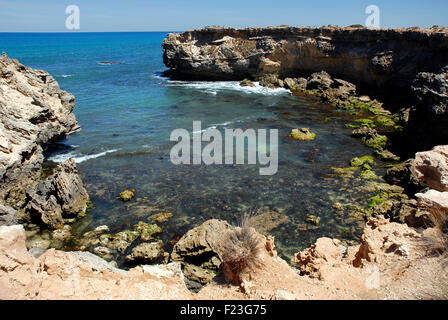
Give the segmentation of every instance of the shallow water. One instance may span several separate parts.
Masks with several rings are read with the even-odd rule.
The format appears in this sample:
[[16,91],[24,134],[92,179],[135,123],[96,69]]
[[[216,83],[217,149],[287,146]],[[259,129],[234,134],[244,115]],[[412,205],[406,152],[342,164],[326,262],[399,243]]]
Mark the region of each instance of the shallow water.
[[[0,49],[29,66],[47,70],[57,79],[61,87],[76,96],[76,108],[74,112],[83,130],[67,138],[59,151],[48,155],[49,160],[60,162],[72,156],[77,163],[90,196],[95,206],[88,217],[77,224],[79,233],[107,223],[113,232],[129,229],[138,221],[145,221],[154,213],[171,211],[175,216],[168,222],[161,224],[164,230],[161,238],[166,241],[182,235],[188,230],[211,218],[225,219],[234,224],[239,223],[242,213],[254,207],[259,207],[263,218],[259,221],[260,231],[274,235],[281,255],[290,258],[294,252],[308,246],[322,235],[352,240],[360,236],[362,221],[342,216],[332,207],[335,202],[364,205],[370,194],[356,187],[366,183],[358,179],[348,180],[333,176],[330,167],[346,167],[352,157],[370,154],[370,150],[350,136],[351,129],[344,128],[350,117],[347,112],[339,111],[308,98],[293,96],[285,89],[270,90],[259,86],[254,88],[240,87],[237,82],[189,82],[171,81],[160,76],[164,69],[160,45],[166,33],[111,33],[104,34],[0,34]],[[184,128],[191,132],[194,120],[202,121],[202,129],[212,127],[222,131],[227,128],[279,129],[279,172],[273,176],[259,176],[259,165],[173,165],[169,160],[171,130]],[[285,137],[292,129],[306,127],[317,134],[316,140],[308,142],[290,140]],[[136,188],[136,198],[127,204],[115,199],[121,190]],[[318,227],[306,221],[308,215],[322,217]],[[103,64],[104,60],[122,64]],[[380,166],[377,171],[380,175],[383,170]]]

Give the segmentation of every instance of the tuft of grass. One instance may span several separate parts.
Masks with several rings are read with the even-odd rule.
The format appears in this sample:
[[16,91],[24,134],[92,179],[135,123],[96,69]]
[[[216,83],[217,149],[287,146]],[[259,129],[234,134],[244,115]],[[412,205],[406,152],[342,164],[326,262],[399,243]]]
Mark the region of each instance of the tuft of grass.
[[244,274],[253,270],[262,265],[262,260],[260,256],[261,251],[264,247],[259,235],[253,227],[251,226],[255,211],[243,214],[241,226],[227,232],[224,236],[220,244],[223,270],[227,281],[232,282],[238,285],[242,283]]

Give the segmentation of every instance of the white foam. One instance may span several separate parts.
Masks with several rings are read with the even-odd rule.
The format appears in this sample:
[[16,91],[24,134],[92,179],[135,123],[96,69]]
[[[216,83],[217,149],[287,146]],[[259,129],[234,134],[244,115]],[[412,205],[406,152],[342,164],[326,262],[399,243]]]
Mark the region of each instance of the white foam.
[[239,81],[180,81],[171,80],[167,81],[168,85],[173,86],[181,86],[199,90],[203,90],[205,92],[210,94],[215,95],[220,91],[226,90],[229,91],[237,91],[249,94],[270,95],[277,95],[288,94],[292,92],[287,89],[281,88],[277,88],[273,89],[261,86],[258,82],[254,82],[255,86],[253,87],[247,86],[241,87]]
[[68,74],[63,74],[57,77],[66,78],[71,77],[74,75]]
[[67,153],[62,154],[58,154],[51,157],[48,159],[54,162],[61,163],[66,161],[72,157],[76,164],[77,163],[81,163],[88,160],[97,158],[103,156],[104,156],[109,153],[112,153],[118,151],[117,149],[112,149],[97,154],[87,155],[81,155],[75,152],[76,151],[71,151]]

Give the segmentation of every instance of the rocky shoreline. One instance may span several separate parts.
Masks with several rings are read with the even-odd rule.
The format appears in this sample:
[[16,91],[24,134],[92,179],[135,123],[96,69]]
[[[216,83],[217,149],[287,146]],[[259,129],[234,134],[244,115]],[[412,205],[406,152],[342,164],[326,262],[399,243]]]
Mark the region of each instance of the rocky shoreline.
[[[3,54],[0,62],[0,299],[217,299],[416,299],[448,299],[448,289],[445,269],[447,249],[446,221],[439,218],[448,215],[448,150],[446,144],[431,150],[436,141],[444,141],[447,115],[446,29],[410,30],[371,30],[351,28],[293,28],[289,27],[236,29],[210,27],[181,34],[170,34],[163,44],[165,64],[170,68],[170,76],[194,79],[237,79],[250,86],[254,80],[267,87],[285,87],[294,94],[317,99],[352,114],[354,120],[346,126],[353,129],[352,135],[371,148],[376,158],[391,163],[384,183],[372,183],[370,187],[377,194],[368,200],[368,208],[353,208],[346,204],[333,204],[338,211],[363,217],[367,223],[359,244],[348,245],[336,239],[320,238],[312,247],[297,253],[290,265],[276,254],[274,237],[257,233],[249,217],[240,228],[219,220],[209,220],[174,241],[172,253],[165,252],[158,236],[162,230],[158,225],[171,217],[171,213],[159,213],[149,222],[140,222],[127,230],[112,234],[107,226],[101,226],[79,237],[72,232],[71,224],[85,215],[91,203],[72,159],[53,168],[43,168],[44,152],[54,143],[80,129],[73,114],[74,96],[62,90],[48,73],[26,67]],[[334,168],[335,174],[344,175],[357,169],[364,180],[375,177],[373,156],[353,158],[348,168]],[[292,139],[304,133],[307,139],[314,139],[315,134],[304,128],[291,132]],[[130,268],[127,272],[116,268],[116,258],[124,259]],[[118,198],[123,201],[132,201],[134,190],[125,190]],[[414,47],[406,53],[404,48],[411,43]],[[366,94],[366,86],[373,88],[372,93]],[[420,140],[408,147],[417,135]]]
[[[415,152],[429,149],[436,145],[447,143],[443,137],[448,136],[447,125],[447,100],[448,28],[421,29],[417,28],[399,29],[376,29],[329,27],[316,28],[280,26],[276,27],[239,29],[220,27],[207,27],[182,33],[168,34],[162,45],[164,52],[164,64],[171,69],[167,72],[171,77],[192,80],[255,80],[268,86],[283,86],[301,91],[313,91],[324,100],[346,109],[347,103],[338,104],[339,99],[334,100],[328,87],[335,89],[342,87],[346,89],[357,88],[360,97],[367,95],[374,101],[380,101],[385,109],[406,122],[401,134],[395,134],[397,152],[402,152],[406,158],[412,157]],[[313,80],[308,86],[302,79],[323,71],[335,79],[343,79],[324,83],[327,88],[319,88]]]

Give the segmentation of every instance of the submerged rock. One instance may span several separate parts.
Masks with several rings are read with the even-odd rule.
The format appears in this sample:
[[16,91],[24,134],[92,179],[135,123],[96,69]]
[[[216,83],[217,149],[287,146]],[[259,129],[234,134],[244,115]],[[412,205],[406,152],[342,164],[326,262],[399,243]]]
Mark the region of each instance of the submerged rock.
[[314,140],[316,138],[316,134],[310,131],[311,130],[307,128],[303,128],[301,129],[293,129],[290,134],[289,137],[295,140],[299,140],[306,141]]
[[135,194],[135,189],[131,189],[133,190],[125,190],[121,192],[117,198],[118,199],[124,202],[130,201],[134,198]]
[[166,222],[173,217],[173,213],[169,212],[165,212],[167,213],[160,213],[153,215],[150,218],[149,216],[149,220],[154,222],[161,223]]
[[162,233],[162,229],[158,226],[155,224],[151,224],[145,223],[140,221],[139,223],[133,226],[134,231],[138,232],[138,233],[143,241],[147,241],[154,240],[158,234]]

